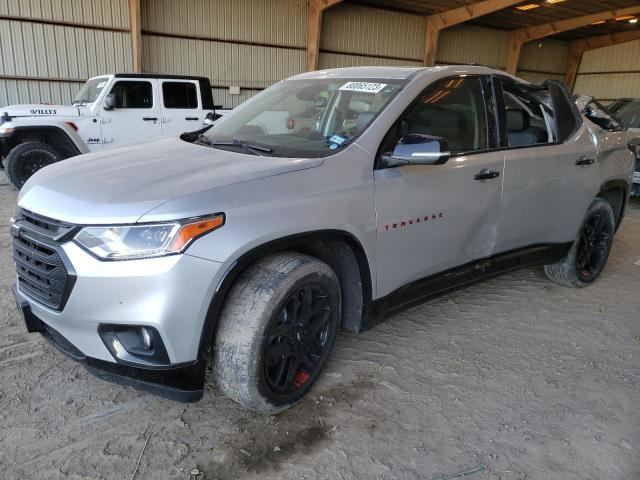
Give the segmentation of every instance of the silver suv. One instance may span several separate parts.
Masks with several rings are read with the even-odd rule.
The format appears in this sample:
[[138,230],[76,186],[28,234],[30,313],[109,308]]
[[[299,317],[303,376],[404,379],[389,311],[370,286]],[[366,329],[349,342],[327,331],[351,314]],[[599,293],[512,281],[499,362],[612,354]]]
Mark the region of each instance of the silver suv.
[[274,413],[286,409],[309,391],[324,367],[340,327],[357,333],[401,308],[486,277],[527,265],[542,264],[551,280],[577,288],[592,283],[601,272],[626,205],[635,163],[626,131],[606,131],[581,115],[559,82],[532,85],[495,70],[473,65],[429,68],[350,68],[306,73],[278,83],[243,104],[205,132],[76,157],[38,171],[22,188],[11,228],[17,275],[15,294],[29,331],[39,331],[66,353],[118,378],[184,400],[198,400],[202,395],[206,364],[212,356],[214,379],[224,393],[253,411]]

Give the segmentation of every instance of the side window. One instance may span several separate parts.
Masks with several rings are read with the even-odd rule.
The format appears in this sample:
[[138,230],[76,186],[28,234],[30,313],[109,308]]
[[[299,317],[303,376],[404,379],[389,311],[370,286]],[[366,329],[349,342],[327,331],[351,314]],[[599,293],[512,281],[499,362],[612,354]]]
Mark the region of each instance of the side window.
[[145,81],[118,81],[112,88],[110,93],[116,94],[116,108],[120,108],[145,109],[153,107],[153,94],[152,83]]
[[[505,113],[505,120],[507,132],[508,146],[513,147],[541,144],[552,142],[553,138],[552,130],[553,118],[549,108],[545,109],[542,103],[532,95],[525,94],[503,82],[503,89]],[[543,91],[537,93],[538,96],[547,94]]]
[[439,82],[427,88],[416,100],[396,123],[383,142],[381,152],[392,151],[399,140],[403,137],[410,134],[420,134],[441,137],[447,140],[452,155],[489,149],[489,129],[484,99],[483,86],[481,78],[466,78],[460,77]]
[[196,85],[192,82],[162,82],[162,90],[164,107],[168,109],[194,109],[198,108],[198,102]]

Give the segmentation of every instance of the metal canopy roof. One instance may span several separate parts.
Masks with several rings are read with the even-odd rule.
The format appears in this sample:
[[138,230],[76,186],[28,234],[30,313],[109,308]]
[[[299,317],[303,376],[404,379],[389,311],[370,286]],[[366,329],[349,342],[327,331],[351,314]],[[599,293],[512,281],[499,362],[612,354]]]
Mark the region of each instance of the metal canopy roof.
[[[533,3],[541,5],[537,8],[525,11],[518,10],[514,7],[509,8],[472,20],[469,24],[507,30],[511,30],[568,19],[590,14],[609,11],[632,6],[638,4],[640,0],[566,0],[555,3],[548,3],[544,0],[531,0],[521,2],[525,4]],[[428,15],[476,3],[480,0],[347,0],[351,3],[424,15]],[[632,24],[626,20],[620,21],[610,20],[603,23],[568,31],[549,37],[566,40],[571,40],[623,31],[640,29],[640,22]]]

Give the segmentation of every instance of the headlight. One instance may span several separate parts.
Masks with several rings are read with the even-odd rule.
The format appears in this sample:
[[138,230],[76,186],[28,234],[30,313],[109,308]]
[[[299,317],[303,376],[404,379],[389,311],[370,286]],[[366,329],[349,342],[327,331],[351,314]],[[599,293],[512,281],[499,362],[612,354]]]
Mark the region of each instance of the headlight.
[[117,226],[83,227],[74,239],[74,241],[100,259],[119,260],[128,260],[163,256],[183,252],[197,237],[223,226],[225,218],[223,213],[215,216],[182,222]]

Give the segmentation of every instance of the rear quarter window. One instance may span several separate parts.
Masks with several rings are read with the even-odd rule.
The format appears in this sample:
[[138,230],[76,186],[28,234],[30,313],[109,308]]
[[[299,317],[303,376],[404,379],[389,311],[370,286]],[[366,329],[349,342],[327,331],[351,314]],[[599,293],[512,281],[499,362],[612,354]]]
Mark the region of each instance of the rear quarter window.
[[194,109],[198,108],[197,89],[195,83],[189,82],[163,82],[162,85],[163,103],[165,108],[170,109]]

